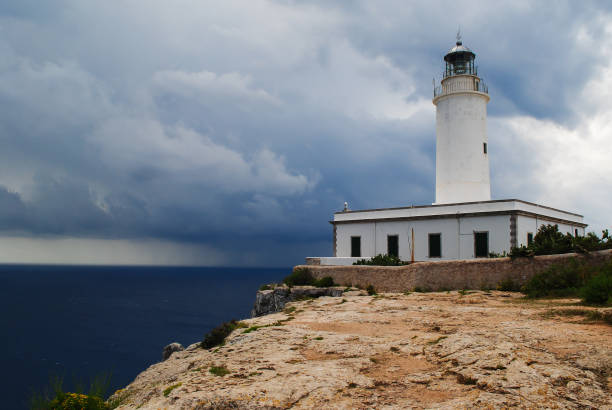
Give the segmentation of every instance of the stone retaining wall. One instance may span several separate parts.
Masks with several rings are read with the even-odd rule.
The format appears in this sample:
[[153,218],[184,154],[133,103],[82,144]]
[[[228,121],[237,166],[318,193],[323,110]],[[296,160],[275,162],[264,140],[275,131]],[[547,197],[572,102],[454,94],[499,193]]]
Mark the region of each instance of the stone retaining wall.
[[338,285],[346,286],[350,285],[366,287],[371,284],[377,291],[386,292],[401,292],[418,288],[436,290],[496,288],[501,281],[511,279],[517,284],[522,285],[534,275],[548,268],[553,264],[564,262],[571,258],[587,259],[593,263],[599,263],[612,259],[612,250],[605,250],[590,253],[585,255],[579,254],[570,254],[538,256],[531,258],[501,258],[423,262],[402,266],[347,266],[299,265],[294,268],[308,268],[315,278],[331,276]]

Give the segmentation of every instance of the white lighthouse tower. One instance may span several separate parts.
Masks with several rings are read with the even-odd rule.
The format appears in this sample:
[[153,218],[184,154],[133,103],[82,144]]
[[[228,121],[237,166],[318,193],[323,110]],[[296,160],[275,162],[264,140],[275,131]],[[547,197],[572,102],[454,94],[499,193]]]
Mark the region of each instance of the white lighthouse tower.
[[490,187],[489,162],[487,153],[486,106],[490,98],[487,87],[478,76],[477,69],[474,63],[475,55],[470,49],[462,45],[461,37],[458,32],[456,44],[444,57],[446,65],[440,86],[434,88],[433,103],[436,107],[436,189],[435,204],[442,204],[481,201],[491,200]]

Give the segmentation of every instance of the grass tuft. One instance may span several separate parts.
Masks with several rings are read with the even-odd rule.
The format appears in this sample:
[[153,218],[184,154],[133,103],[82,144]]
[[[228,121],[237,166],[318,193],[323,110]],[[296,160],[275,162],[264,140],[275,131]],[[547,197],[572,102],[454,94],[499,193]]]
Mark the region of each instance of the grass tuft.
[[477,379],[473,378],[469,376],[461,375],[463,374],[459,374],[458,373],[457,378],[458,383],[466,385],[474,385],[477,383]]
[[175,389],[181,386],[182,384],[180,381],[179,383],[172,385],[163,390],[163,393],[164,397],[168,397],[171,392]]
[[214,375],[220,377],[222,377],[226,375],[232,373],[224,366],[212,366],[209,368],[209,372]]
[[556,316],[580,316],[584,317],[586,321],[600,322],[604,322],[612,325],[612,311],[603,311],[587,309],[577,308],[568,308],[564,309],[551,309],[541,314],[545,318],[550,318]]

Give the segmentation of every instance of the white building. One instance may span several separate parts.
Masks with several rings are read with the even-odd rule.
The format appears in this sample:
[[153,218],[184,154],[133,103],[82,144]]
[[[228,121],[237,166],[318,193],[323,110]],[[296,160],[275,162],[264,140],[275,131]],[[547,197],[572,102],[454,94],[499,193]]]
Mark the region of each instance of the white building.
[[512,247],[528,244],[541,225],[557,224],[561,232],[582,235],[586,226],[581,215],[514,199],[502,200],[491,200],[486,124],[486,106],[490,99],[487,87],[478,76],[474,53],[463,45],[458,35],[457,43],[445,56],[445,71],[440,85],[434,88],[433,103],[436,107],[436,196],[434,205],[353,211],[347,209],[334,213],[333,226],[334,257],[307,258],[307,262],[334,265],[352,264],[356,260],[382,254],[398,255],[402,260],[419,261],[487,257],[490,252],[509,252]]

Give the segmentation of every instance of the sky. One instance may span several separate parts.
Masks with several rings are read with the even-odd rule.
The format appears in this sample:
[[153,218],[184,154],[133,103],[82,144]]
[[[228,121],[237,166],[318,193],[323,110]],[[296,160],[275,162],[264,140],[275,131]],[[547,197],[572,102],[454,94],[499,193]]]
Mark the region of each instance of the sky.
[[0,9],[0,262],[262,266],[288,266],[301,263],[304,257],[332,255],[332,216],[347,201],[352,209],[360,209],[432,204],[435,192],[435,108],[432,103],[432,80],[440,81],[444,55],[453,45],[460,25],[464,44],[476,53],[479,73],[489,87],[488,128],[492,197],[496,199],[516,198],[579,213],[594,233],[612,227],[612,7],[603,1],[318,1],[150,0],[98,1],[62,0],[3,0]]

